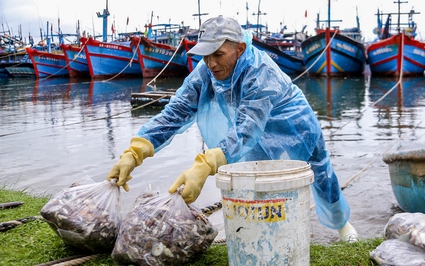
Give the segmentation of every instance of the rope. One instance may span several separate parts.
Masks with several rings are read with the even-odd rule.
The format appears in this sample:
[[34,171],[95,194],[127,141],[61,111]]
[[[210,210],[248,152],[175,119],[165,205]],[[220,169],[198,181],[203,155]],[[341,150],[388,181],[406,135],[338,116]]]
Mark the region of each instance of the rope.
[[201,209],[201,210],[206,216],[210,216],[213,213],[221,209],[222,207],[222,202],[217,202],[212,205],[208,206],[207,206]]
[[335,31],[332,37],[326,47],[325,47],[321,53],[312,64],[309,68],[308,68],[302,73],[294,79],[291,81],[293,82],[295,81],[305,74],[313,67],[326,51],[328,49],[337,33],[336,31]]
[[222,238],[224,239],[220,239],[214,240],[212,244],[215,245],[226,245],[226,238]]
[[134,51],[131,59],[127,65],[118,73],[112,77],[108,79],[104,80],[100,81],[102,82],[106,82],[114,79],[117,77],[130,66],[130,68],[132,63],[134,59],[134,58],[137,53],[139,49],[139,45],[142,37],[140,37],[139,40],[138,45],[137,43],[136,47],[135,51]]
[[102,254],[96,254],[87,256],[83,255],[76,255],[65,258],[60,259],[41,264],[35,265],[36,266],[69,266],[80,265],[90,260],[97,258],[97,257]]
[[165,66],[164,67],[158,74],[157,76],[147,83],[147,86],[150,86],[151,83],[156,81],[156,80],[165,70],[171,62],[173,58],[174,58],[182,43],[185,38],[185,36],[182,36],[178,46],[177,46],[175,51],[174,52],[172,56]]
[[14,228],[25,223],[36,220],[37,219],[42,217],[34,216],[30,216],[28,217],[22,218],[6,222],[1,222],[0,225],[0,232],[3,232]]
[[20,206],[25,203],[21,201],[18,202],[12,202],[0,203],[0,210],[3,209],[12,208]]

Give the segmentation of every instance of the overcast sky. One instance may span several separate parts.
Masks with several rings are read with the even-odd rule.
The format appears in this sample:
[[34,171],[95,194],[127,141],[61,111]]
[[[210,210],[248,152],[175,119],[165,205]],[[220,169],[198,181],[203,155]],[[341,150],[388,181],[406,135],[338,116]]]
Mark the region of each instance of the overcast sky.
[[[102,34],[103,19],[97,17],[96,12],[102,13],[106,6],[106,0],[74,0],[70,1],[58,0],[16,0],[10,1],[0,0],[1,30],[10,30],[14,35],[18,35],[18,28],[22,26],[23,36],[28,40],[29,32],[37,42],[40,38],[40,27],[46,32],[46,25],[48,21],[53,24],[53,30],[57,31],[59,17],[62,32],[74,34],[77,22],[79,20],[81,32],[85,30],[91,34]],[[144,25],[152,20],[153,24],[162,23],[170,23],[180,24],[181,22],[193,28],[198,28],[198,17],[192,15],[198,13],[198,0],[108,0],[108,7],[110,14],[108,18],[108,34],[111,34],[111,25],[115,20],[115,30],[122,32],[144,29]],[[260,23],[269,25],[269,31],[278,31],[282,25],[286,25],[288,31],[300,31],[305,24],[309,33],[314,33],[315,21],[318,12],[322,21],[328,18],[327,0],[261,0],[260,11],[266,15],[260,15]],[[373,30],[376,26],[376,15],[377,9],[387,13],[397,11],[397,4],[392,0],[331,0],[331,19],[343,21],[332,23],[343,28],[356,26],[356,6],[360,21],[360,26],[366,41],[374,39]],[[245,24],[247,19],[252,23],[256,23],[258,10],[259,0],[244,1],[240,0],[200,0],[200,13],[209,13],[201,17],[202,21],[220,14],[233,17],[238,20],[241,24]],[[414,16],[415,21],[418,25],[419,39],[425,39],[425,0],[409,0],[407,4],[401,4],[401,12],[409,12],[412,7],[421,14]],[[393,22],[397,20],[394,16]]]

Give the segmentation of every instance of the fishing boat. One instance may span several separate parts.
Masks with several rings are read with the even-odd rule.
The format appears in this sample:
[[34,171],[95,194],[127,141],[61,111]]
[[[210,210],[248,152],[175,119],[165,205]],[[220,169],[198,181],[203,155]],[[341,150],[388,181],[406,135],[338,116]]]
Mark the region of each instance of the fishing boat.
[[85,40],[83,36],[81,43],[85,43],[84,48],[85,53],[91,78],[96,79],[117,76],[123,77],[134,76],[142,76],[142,72],[137,51],[133,50],[130,41],[115,41],[107,42],[96,40],[90,37]]
[[[83,67],[84,63],[84,54],[87,61],[87,66],[92,79],[98,79],[116,77],[141,77],[142,75],[137,53],[133,52],[131,45],[131,42],[127,36],[134,33],[118,34],[118,38],[114,39],[114,28],[112,23],[112,35],[108,36],[107,26],[108,24],[108,17],[110,14],[108,7],[108,1],[106,0],[106,6],[102,13],[97,11],[97,16],[103,20],[103,31],[101,36],[95,36],[81,37],[79,43],[85,50],[80,52],[81,60],[76,60],[80,67]],[[102,41],[95,39],[98,37],[102,37]]]
[[133,51],[138,53],[143,74],[145,78],[155,77],[161,73],[162,76],[172,76],[176,77],[188,75],[190,67],[188,64],[187,50],[186,49],[195,44],[186,40],[186,44],[182,44],[185,40],[184,36],[189,28],[176,24],[160,24],[154,25],[148,24],[148,31],[146,36],[132,36],[132,43]]
[[84,47],[85,43],[76,45],[68,44],[62,44],[61,47],[65,56],[66,65],[70,77],[82,77],[89,76],[90,74],[87,59],[85,54]]
[[86,77],[90,75],[88,64],[84,48],[87,39],[84,32],[83,37],[80,36],[79,31],[80,27],[78,22],[77,30],[78,34],[78,38],[76,44],[61,44],[61,48],[65,56],[66,63],[67,69],[71,78],[78,77]]
[[257,23],[253,24],[248,21],[248,14],[249,8],[247,3],[246,7],[247,15],[246,25],[241,25],[243,29],[252,31],[253,39],[253,46],[269,55],[282,71],[289,75],[301,74],[305,69],[304,61],[300,46],[301,40],[305,39],[304,29],[300,32],[285,32],[286,26],[282,27],[279,33],[272,33],[268,31],[268,27],[260,23],[260,16],[267,14],[260,10],[261,1],[258,1],[258,8],[256,14],[254,11],[253,15],[256,15]]
[[17,60],[13,59],[9,61],[3,60],[0,63],[0,78],[11,78],[26,77],[30,77],[35,76],[33,65],[31,60],[26,52],[25,53],[21,59]]
[[[190,57],[188,55],[187,58],[187,70],[190,72],[192,72],[203,57],[199,55],[194,55]],[[184,48],[187,56],[187,53],[190,49],[196,45],[197,41],[186,37],[187,38],[184,38],[182,42],[182,45]]]
[[137,51],[140,59],[140,62],[144,78],[148,78],[155,77],[161,73],[162,76],[166,77],[175,76],[173,77],[183,76],[188,74],[188,68],[186,51],[184,47],[180,45],[176,46],[155,42],[143,36],[140,37],[136,36],[132,36],[133,50]]
[[19,33],[17,36],[13,36],[10,34],[10,30],[0,32],[0,78],[5,78],[26,77],[35,76],[33,65],[27,53],[26,52],[26,48],[33,44],[33,40],[30,34],[29,36],[30,42],[29,46],[23,41],[21,27],[19,27]]
[[395,152],[384,154],[383,161],[388,165],[392,190],[399,206],[403,210],[407,212],[420,212],[425,213],[425,149],[416,148],[412,149],[406,149]]
[[27,52],[31,59],[35,73],[37,78],[43,78],[59,76],[70,76],[66,66],[66,62],[65,57],[62,51],[48,52],[50,51],[42,51],[35,49],[31,48],[27,48]]
[[21,62],[25,60],[26,54],[26,47],[32,46],[33,38],[29,34],[30,43],[29,45],[23,41],[21,27],[19,27],[19,35],[13,37],[10,33],[10,30],[0,32],[0,63],[6,63]]
[[261,24],[252,24],[248,23],[244,25],[241,25],[243,29],[252,31],[253,35],[253,46],[269,55],[282,71],[289,75],[301,74],[305,69],[304,62],[300,47],[295,38],[296,33],[287,34],[283,34],[283,30],[279,33],[269,33],[267,27]]
[[[372,75],[379,76],[379,75],[388,76],[410,76],[423,75],[425,70],[425,42],[420,41],[415,39],[417,26],[413,20],[413,15],[418,13],[412,9],[408,12],[400,12],[400,5],[408,1],[395,1],[398,5],[398,13],[383,13],[378,10],[377,14],[378,27],[374,30],[378,35],[377,40],[371,43],[367,48],[367,59]],[[408,16],[407,23],[401,23],[400,19],[402,15]],[[382,26],[382,17],[387,14],[387,20],[383,28]],[[398,15],[397,23],[391,23],[393,15]]]
[[304,61],[302,56],[296,55],[291,55],[289,52],[283,51],[277,47],[272,45],[254,36],[253,41],[253,46],[265,52],[272,58],[282,71],[289,75],[301,74],[304,70]]
[[[59,77],[70,76],[67,68],[67,64],[64,53],[61,47],[65,42],[65,38],[69,44],[76,44],[79,37],[79,33],[73,34],[63,34],[60,28],[59,19],[58,22],[58,30],[57,34],[53,34],[53,26],[47,22],[47,28],[45,38],[41,35],[41,40],[38,44],[31,47],[27,47],[26,51],[30,58],[33,65],[34,71],[37,78]],[[58,37],[58,42],[56,43],[53,41],[54,37]],[[74,37],[76,40],[70,40],[69,36],[70,37]]]
[[[363,74],[366,61],[366,55],[364,43],[362,41],[362,37],[358,15],[356,16],[357,20],[357,26],[353,28],[340,29],[339,26],[331,26],[331,22],[342,22],[339,20],[332,20],[330,15],[331,9],[330,0],[328,0],[328,19],[323,21],[319,20],[319,13],[317,16],[315,32],[316,34],[307,38],[301,43],[301,47],[306,67],[310,76],[350,76]],[[326,29],[320,28],[320,22],[327,22]]]
[[306,24],[301,31],[290,32],[286,32],[286,26],[278,33],[271,33],[262,40],[269,45],[278,49],[290,55],[299,57],[303,57],[301,49],[301,44],[307,37],[305,32]]

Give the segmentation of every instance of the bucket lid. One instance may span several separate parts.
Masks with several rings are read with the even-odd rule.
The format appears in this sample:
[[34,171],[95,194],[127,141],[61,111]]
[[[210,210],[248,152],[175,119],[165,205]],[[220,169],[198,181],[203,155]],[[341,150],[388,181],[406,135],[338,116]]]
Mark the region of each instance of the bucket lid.
[[225,165],[220,167],[216,176],[216,183],[217,187],[223,190],[230,190],[238,188],[238,179],[243,179],[244,187],[263,192],[274,191],[289,190],[310,185],[314,179],[314,174],[310,166],[307,162],[296,160],[264,160],[262,161],[258,161],[244,162]]

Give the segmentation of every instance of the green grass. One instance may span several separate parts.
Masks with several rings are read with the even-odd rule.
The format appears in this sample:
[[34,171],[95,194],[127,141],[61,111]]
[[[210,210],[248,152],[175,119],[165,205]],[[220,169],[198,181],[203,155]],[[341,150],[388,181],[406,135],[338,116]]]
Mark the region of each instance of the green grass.
[[[72,248],[64,244],[62,241],[46,223],[40,219],[37,219],[0,233],[0,265],[5,266],[24,266],[41,264],[75,255],[82,255],[81,251]],[[339,242],[328,245],[310,244],[310,265],[327,265],[355,266],[378,265],[370,259],[369,253],[382,243],[383,239],[378,238],[363,240],[353,244]],[[31,216],[40,216],[39,212],[49,198],[43,195],[37,195],[33,196],[25,191],[16,191],[2,187],[0,190],[0,203],[21,201],[25,203],[18,207],[7,209],[0,209],[0,222],[4,222]],[[212,245],[206,253],[193,259],[184,266],[228,266],[228,255],[226,245]],[[93,266],[114,265],[110,255],[106,254],[80,265]]]

